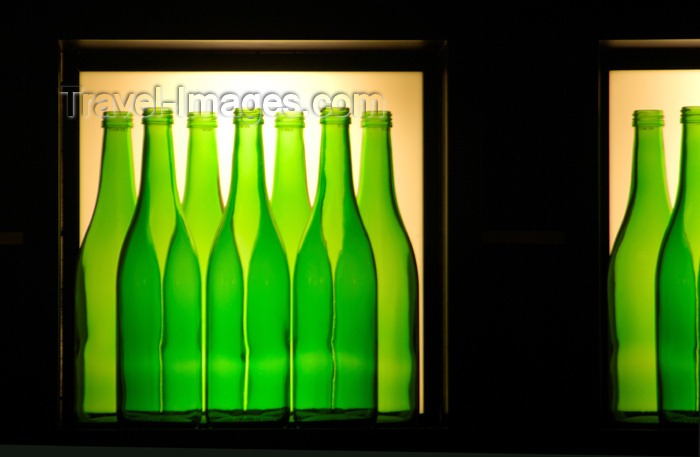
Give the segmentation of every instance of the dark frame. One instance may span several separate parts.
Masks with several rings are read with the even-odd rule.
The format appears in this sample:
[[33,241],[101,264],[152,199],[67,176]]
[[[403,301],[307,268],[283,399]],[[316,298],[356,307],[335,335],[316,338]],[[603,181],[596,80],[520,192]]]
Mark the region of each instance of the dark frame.
[[175,430],[170,429],[124,430],[117,426],[86,427],[75,420],[74,407],[73,353],[74,339],[74,272],[78,251],[78,188],[79,166],[78,153],[79,121],[68,117],[65,106],[59,106],[61,191],[60,201],[61,219],[61,349],[60,430],[72,436],[82,444],[185,447],[230,447],[235,440],[235,448],[379,450],[435,450],[436,446],[454,450],[447,423],[448,388],[447,367],[448,326],[447,319],[447,107],[446,103],[447,41],[384,42],[346,41],[333,43],[321,42],[214,42],[162,41],[92,41],[66,40],[59,42],[61,90],[68,92],[78,85],[79,71],[274,71],[278,70],[317,71],[422,71],[424,76],[423,91],[424,115],[424,243],[425,261],[424,286],[425,308],[425,413],[410,423],[395,426],[380,424],[366,429],[331,428],[313,429],[248,427],[210,430]]

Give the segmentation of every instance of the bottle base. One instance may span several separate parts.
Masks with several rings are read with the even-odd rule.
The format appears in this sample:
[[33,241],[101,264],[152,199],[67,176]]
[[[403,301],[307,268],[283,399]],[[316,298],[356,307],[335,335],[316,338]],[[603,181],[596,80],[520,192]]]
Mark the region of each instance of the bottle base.
[[78,413],[78,421],[82,424],[86,425],[93,424],[113,424],[117,422],[117,416],[116,412],[110,413],[84,413]]
[[650,424],[659,423],[658,412],[623,411],[613,411],[613,417],[616,422],[620,422],[628,424]]
[[157,427],[160,425],[167,425],[167,427],[175,427],[182,426],[188,428],[197,427],[202,421],[202,410],[194,410],[192,411],[174,412],[170,411],[162,412],[138,411],[126,411],[121,413],[118,418],[119,424],[127,428],[132,427]]
[[160,422],[171,424],[195,425],[195,426],[202,422],[202,410],[192,410],[188,411],[177,412],[167,411],[163,412],[158,420]]
[[277,424],[286,422],[289,418],[289,408],[281,408],[272,410],[218,410],[214,409],[207,410],[206,415],[208,424],[214,427],[220,425],[248,423],[259,424]]
[[398,411],[394,412],[377,412],[377,423],[392,423],[407,422],[411,421],[414,417],[414,411]]
[[161,413],[157,411],[122,411],[118,413],[118,421],[119,425],[128,428],[132,426],[142,427],[157,426],[161,421]]
[[698,411],[665,410],[660,415],[661,422],[666,423],[690,425],[693,426],[698,424]]
[[296,409],[294,412],[294,422],[299,424],[322,425],[325,423],[331,423],[335,426],[340,422],[350,425],[365,425],[376,422],[376,411],[371,409],[310,409],[302,410]]

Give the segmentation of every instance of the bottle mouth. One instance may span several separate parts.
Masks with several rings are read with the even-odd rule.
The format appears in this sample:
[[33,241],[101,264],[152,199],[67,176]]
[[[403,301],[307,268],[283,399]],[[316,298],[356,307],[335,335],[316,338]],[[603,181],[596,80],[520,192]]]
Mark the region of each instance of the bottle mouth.
[[121,111],[105,111],[102,116],[102,127],[133,127],[132,116],[131,112]]
[[304,113],[299,111],[286,111],[284,112],[279,112],[276,114],[275,125],[277,127],[305,127],[304,117]]
[[337,124],[351,124],[350,113],[349,108],[330,107],[326,107],[321,111],[321,115],[320,124],[328,124],[332,123]]
[[142,119],[142,123],[157,124],[173,124],[173,113],[172,109],[168,108],[159,108],[151,107],[143,110]]
[[237,108],[234,111],[234,117],[233,124],[263,124],[264,122],[262,112],[260,108],[249,109]]
[[197,127],[208,127],[217,128],[217,118],[215,112],[189,112],[188,115],[187,126],[188,128]]
[[362,127],[370,127],[374,126],[387,127],[392,127],[391,115],[391,111],[365,111],[362,116]]
[[663,115],[663,110],[635,110],[633,116],[633,122],[632,124],[634,127],[639,126],[664,126]]
[[687,107],[683,107],[681,110],[681,123],[700,123],[700,106],[691,106]]

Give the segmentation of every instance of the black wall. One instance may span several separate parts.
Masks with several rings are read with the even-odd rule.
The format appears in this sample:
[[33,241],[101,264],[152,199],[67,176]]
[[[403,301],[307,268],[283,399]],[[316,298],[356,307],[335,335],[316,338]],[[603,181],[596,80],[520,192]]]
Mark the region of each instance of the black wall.
[[[272,39],[435,39],[448,40],[449,80],[449,227],[450,411],[446,429],[423,431],[422,450],[477,452],[698,455],[698,431],[615,430],[605,422],[604,341],[600,279],[605,260],[600,258],[598,42],[603,39],[668,38],[700,38],[696,14],[667,5],[616,7],[594,4],[545,6],[504,4],[452,6],[436,2],[413,5],[403,1],[383,6],[370,2],[285,3],[283,7],[249,1],[222,5],[184,3],[127,5],[120,3],[98,4],[18,5],[6,12],[2,55],[4,79],[3,141],[0,156],[1,183],[0,232],[11,232],[0,246],[1,285],[0,314],[3,437],[0,444],[154,444],[147,434],[84,434],[57,430],[58,322],[58,211],[57,102],[58,40],[83,38]],[[322,440],[326,448],[406,450],[402,435],[352,433]],[[256,432],[229,447],[317,449],[307,435],[270,440]],[[184,444],[174,435],[158,437],[158,443]],[[196,439],[183,445],[208,446]]]

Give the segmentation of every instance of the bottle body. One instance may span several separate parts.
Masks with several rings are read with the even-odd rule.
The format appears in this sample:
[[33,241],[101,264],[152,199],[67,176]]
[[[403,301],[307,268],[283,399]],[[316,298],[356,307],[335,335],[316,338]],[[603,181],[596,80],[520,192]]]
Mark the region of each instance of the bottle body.
[[[291,298],[293,294],[293,277],[298,249],[311,212],[307,188],[305,155],[303,134],[304,124],[304,114],[300,112],[281,112],[276,115],[277,140],[275,162],[273,192],[271,199],[271,207],[276,225],[285,248],[290,276],[290,323],[293,318]],[[293,410],[293,364],[291,368],[290,377],[290,411]],[[294,340],[292,325],[290,327],[290,341]],[[290,343],[290,361],[293,356],[293,348]]]
[[373,421],[376,417],[377,330],[376,325],[376,275],[371,246],[358,211],[352,184],[348,127],[350,121],[348,109],[326,109],[322,115],[321,159],[316,201],[298,253],[294,276],[294,419],[299,422],[348,420],[353,421]]
[[188,115],[188,124],[189,131],[187,175],[183,203],[183,214],[196,249],[201,279],[201,313],[202,330],[201,334],[202,346],[202,398],[206,397],[206,296],[206,285],[208,264],[212,246],[220,224],[223,212],[219,178],[218,153],[216,135],[217,120],[215,114],[210,112],[193,112]]
[[163,368],[162,386],[164,421],[191,423],[196,424],[201,421],[204,395],[203,389],[202,328],[202,289],[200,264],[187,226],[178,206],[175,228],[168,254],[163,279],[163,333],[161,347],[161,356]]
[[[117,293],[118,313],[118,417],[123,422],[173,420],[178,421],[197,422],[201,413],[201,287],[198,266],[189,233],[184,222],[175,183],[172,137],[172,111],[168,109],[146,109],[143,120],[145,126],[141,188],[136,210],[120,256]],[[191,379],[199,379],[199,385],[193,385]],[[180,410],[182,403],[189,405],[186,410]],[[198,347],[200,352],[198,357],[192,357]],[[199,400],[199,416],[194,405]],[[173,402],[174,397],[187,399]],[[182,394],[183,384],[187,393]]]
[[262,113],[258,110],[237,110],[234,119],[236,126],[231,187],[229,198],[219,231],[211,254],[208,283],[208,334],[207,413],[210,422],[282,422],[288,420],[289,404],[289,273],[285,252],[274,222],[266,192],[262,142]]
[[633,123],[635,134],[630,196],[626,213],[611,253],[608,275],[608,295],[612,352],[610,361],[613,391],[611,408],[615,419],[620,421],[641,422],[657,422],[657,393],[655,279],[658,254],[671,211],[666,188],[662,129],[663,125],[663,112],[656,110],[635,111]]
[[136,199],[135,195],[131,138],[132,118],[129,112],[107,112],[103,118],[104,131],[101,176],[96,207],[79,254],[76,287],[76,319],[77,341],[76,368],[76,410],[79,420],[88,422],[99,421],[115,421],[117,408],[116,289],[119,254],[134,211]]
[[683,125],[680,174],[678,194],[671,218],[663,240],[657,267],[657,313],[659,389],[660,419],[665,422],[696,423],[698,419],[698,367],[697,358],[698,340],[697,297],[698,263],[700,259],[700,180],[696,172],[700,164],[700,107],[685,107],[682,111],[681,121]]
[[418,276],[414,252],[401,218],[394,190],[391,141],[390,137],[391,117],[390,112],[366,112],[363,116],[363,145],[358,205],[373,251],[377,275],[377,321],[378,371],[377,376],[378,422],[393,422],[410,420],[415,415],[418,399],[418,363],[416,354],[418,301]]

